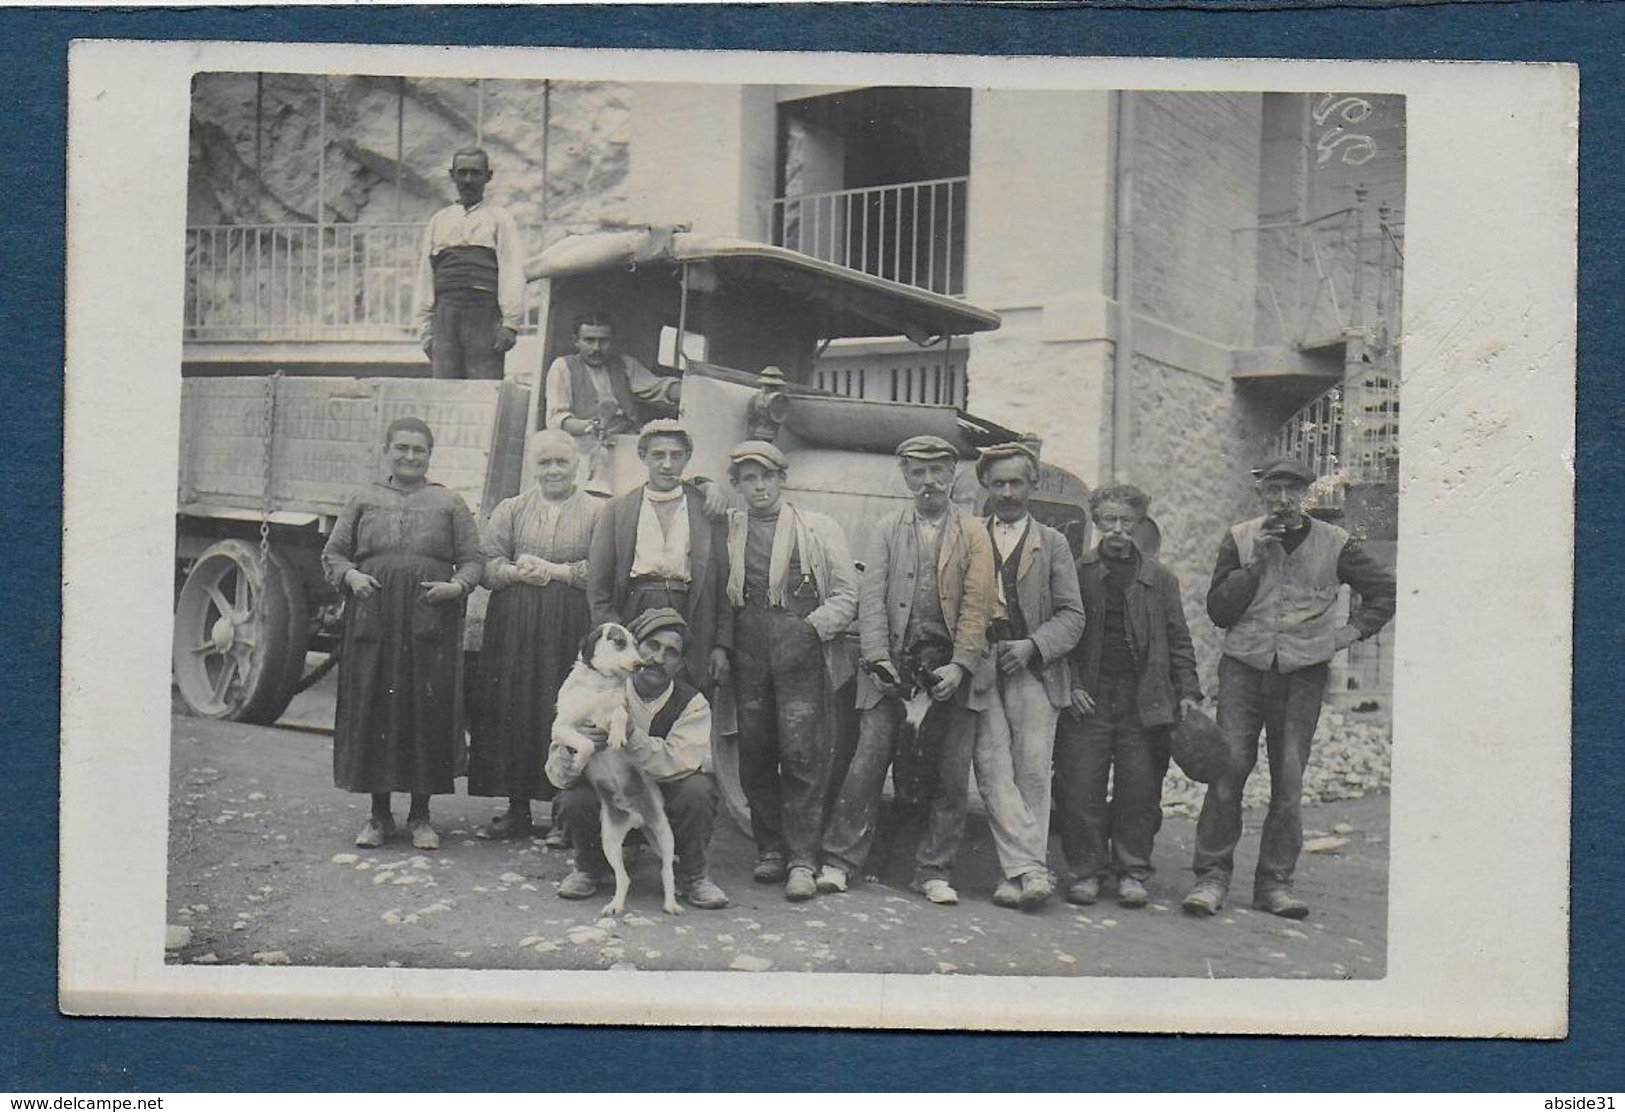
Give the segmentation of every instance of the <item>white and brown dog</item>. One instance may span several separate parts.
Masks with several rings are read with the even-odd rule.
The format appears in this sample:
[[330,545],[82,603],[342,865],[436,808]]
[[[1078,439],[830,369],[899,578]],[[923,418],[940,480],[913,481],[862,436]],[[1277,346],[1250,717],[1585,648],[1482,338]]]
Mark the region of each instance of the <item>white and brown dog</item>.
[[[582,642],[578,659],[559,691],[551,740],[571,747],[585,759],[584,774],[599,797],[603,851],[616,879],[613,899],[601,910],[603,917],[622,914],[630,880],[624,862],[623,842],[630,831],[641,828],[660,854],[665,913],[679,915],[674,876],[675,843],[658,785],[636,764],[625,749],[628,720],[626,682],[643,661],[631,632],[619,624],[607,623],[590,630]],[[581,731],[584,725],[605,730],[609,736],[603,748]]]

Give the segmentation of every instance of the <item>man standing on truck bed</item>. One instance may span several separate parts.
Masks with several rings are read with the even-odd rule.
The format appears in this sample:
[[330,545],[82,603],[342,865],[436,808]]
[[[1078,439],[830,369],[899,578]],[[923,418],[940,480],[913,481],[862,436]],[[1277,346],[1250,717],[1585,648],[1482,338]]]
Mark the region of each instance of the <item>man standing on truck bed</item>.
[[576,438],[578,453],[582,461],[580,479],[585,490],[608,494],[608,458],[601,446],[611,435],[635,432],[648,417],[676,417],[682,382],[679,378],[656,376],[634,357],[613,350],[616,330],[613,318],[599,310],[580,314],[573,323],[574,354],[555,357],[545,376],[546,426],[563,430]]
[[434,379],[502,379],[505,353],[514,346],[523,319],[524,249],[517,223],[506,210],[484,201],[485,188],[493,177],[485,151],[469,147],[454,154],[449,172],[458,193],[458,202],[440,210],[431,219],[426,230],[417,279],[416,300],[421,346],[431,362]]

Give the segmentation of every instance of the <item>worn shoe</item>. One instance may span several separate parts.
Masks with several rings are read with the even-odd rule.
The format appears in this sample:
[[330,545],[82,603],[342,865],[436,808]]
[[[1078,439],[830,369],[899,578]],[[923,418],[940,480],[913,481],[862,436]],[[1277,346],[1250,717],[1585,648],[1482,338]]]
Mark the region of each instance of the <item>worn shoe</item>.
[[512,812],[505,812],[478,829],[473,833],[476,838],[484,840],[502,840],[529,836],[534,828],[531,817],[527,814]]
[[586,899],[595,895],[599,887],[599,879],[584,870],[576,869],[566,876],[559,886],[558,895],[562,898],[574,900]]
[[787,875],[786,862],[781,855],[775,853],[764,854],[758,858],[753,870],[753,880],[758,883],[777,883],[785,881]]
[[704,910],[713,910],[725,908],[730,904],[729,898],[722,889],[708,878],[702,877],[688,884],[683,896],[691,906]]
[[1222,908],[1227,891],[1221,883],[1211,880],[1201,880],[1196,883],[1182,902],[1182,909],[1187,913],[1197,916],[1205,917],[1214,915]]
[[811,867],[797,866],[789,870],[785,891],[786,899],[792,902],[801,902],[813,898],[818,891]]
[[1019,900],[1020,907],[1025,910],[1035,910],[1043,905],[1053,895],[1055,886],[1048,873],[1042,870],[1037,870],[1023,875],[1021,879],[1021,890]]
[[1132,876],[1126,875],[1119,878],[1118,887],[1118,904],[1125,908],[1140,908],[1145,906],[1148,902],[1149,897],[1147,889],[1142,881]]
[[1099,900],[1100,888],[1100,882],[1098,877],[1090,876],[1075,881],[1069,888],[1066,894],[1067,902],[1074,905],[1086,906],[1095,904]]
[[1007,878],[999,883],[994,890],[991,901],[997,906],[1007,908],[1015,908],[1019,906],[1022,889],[1020,880]]
[[911,884],[911,889],[923,895],[929,902],[940,905],[954,905],[958,903],[959,898],[957,893],[946,880],[939,878],[931,878],[921,881],[917,880]]
[[428,819],[421,819],[409,822],[409,830],[413,847],[417,849],[428,851],[440,849],[440,837]]
[[818,892],[825,893],[842,893],[848,891],[848,876],[846,871],[836,866],[826,864],[820,869],[815,881],[815,887]]
[[552,849],[567,848],[569,844],[568,836],[562,826],[553,826],[542,839],[542,845],[546,848]]
[[368,820],[356,837],[354,844],[360,848],[380,848],[395,832],[395,825],[392,818],[381,819],[374,817]]
[[1286,919],[1299,920],[1307,918],[1310,913],[1310,907],[1306,902],[1294,896],[1289,890],[1278,888],[1255,893],[1254,908]]

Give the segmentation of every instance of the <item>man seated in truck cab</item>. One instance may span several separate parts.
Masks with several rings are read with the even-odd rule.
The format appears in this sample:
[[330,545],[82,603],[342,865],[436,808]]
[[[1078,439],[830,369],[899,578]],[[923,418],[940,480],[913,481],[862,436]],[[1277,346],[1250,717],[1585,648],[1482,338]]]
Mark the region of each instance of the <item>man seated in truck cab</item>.
[[681,379],[654,375],[634,357],[614,351],[615,325],[609,314],[591,310],[575,318],[573,330],[575,353],[556,357],[545,376],[546,426],[561,429],[577,438],[581,485],[591,493],[608,494],[607,453],[599,449],[608,436],[635,432],[650,418],[677,416]]
[[681,379],[655,375],[633,356],[614,351],[616,326],[608,314],[591,310],[575,318],[573,333],[575,353],[555,358],[546,374],[546,424],[579,437],[635,432],[648,418],[677,416]]

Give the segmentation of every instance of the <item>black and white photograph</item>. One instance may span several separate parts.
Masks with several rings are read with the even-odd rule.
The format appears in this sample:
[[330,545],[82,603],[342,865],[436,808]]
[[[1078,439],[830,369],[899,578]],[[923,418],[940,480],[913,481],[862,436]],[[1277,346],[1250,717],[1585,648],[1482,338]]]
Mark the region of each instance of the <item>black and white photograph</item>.
[[[1467,549],[1460,538],[1490,505],[1568,498],[1572,480],[1574,91],[1562,68],[1321,63],[1009,61],[743,55],[80,44],[71,91],[67,581],[107,559],[126,565],[116,607],[64,590],[64,1006],[69,1012],[825,1026],[1562,1035],[1566,963],[1567,709],[1568,579],[1514,600],[1505,588],[1573,544],[1566,515],[1528,555]],[[1464,921],[1485,861],[1512,855],[1531,883],[1494,924]],[[73,837],[95,807],[141,833],[113,851]],[[1459,237],[1475,203],[1502,206],[1501,238]],[[108,226],[153,280],[112,282]],[[99,478],[138,473],[140,496],[110,498]],[[1534,259],[1553,279],[1539,292],[1513,264]],[[1518,154],[1485,158],[1473,126]],[[99,147],[122,133],[123,170]],[[130,929],[108,950],[108,914]]]

